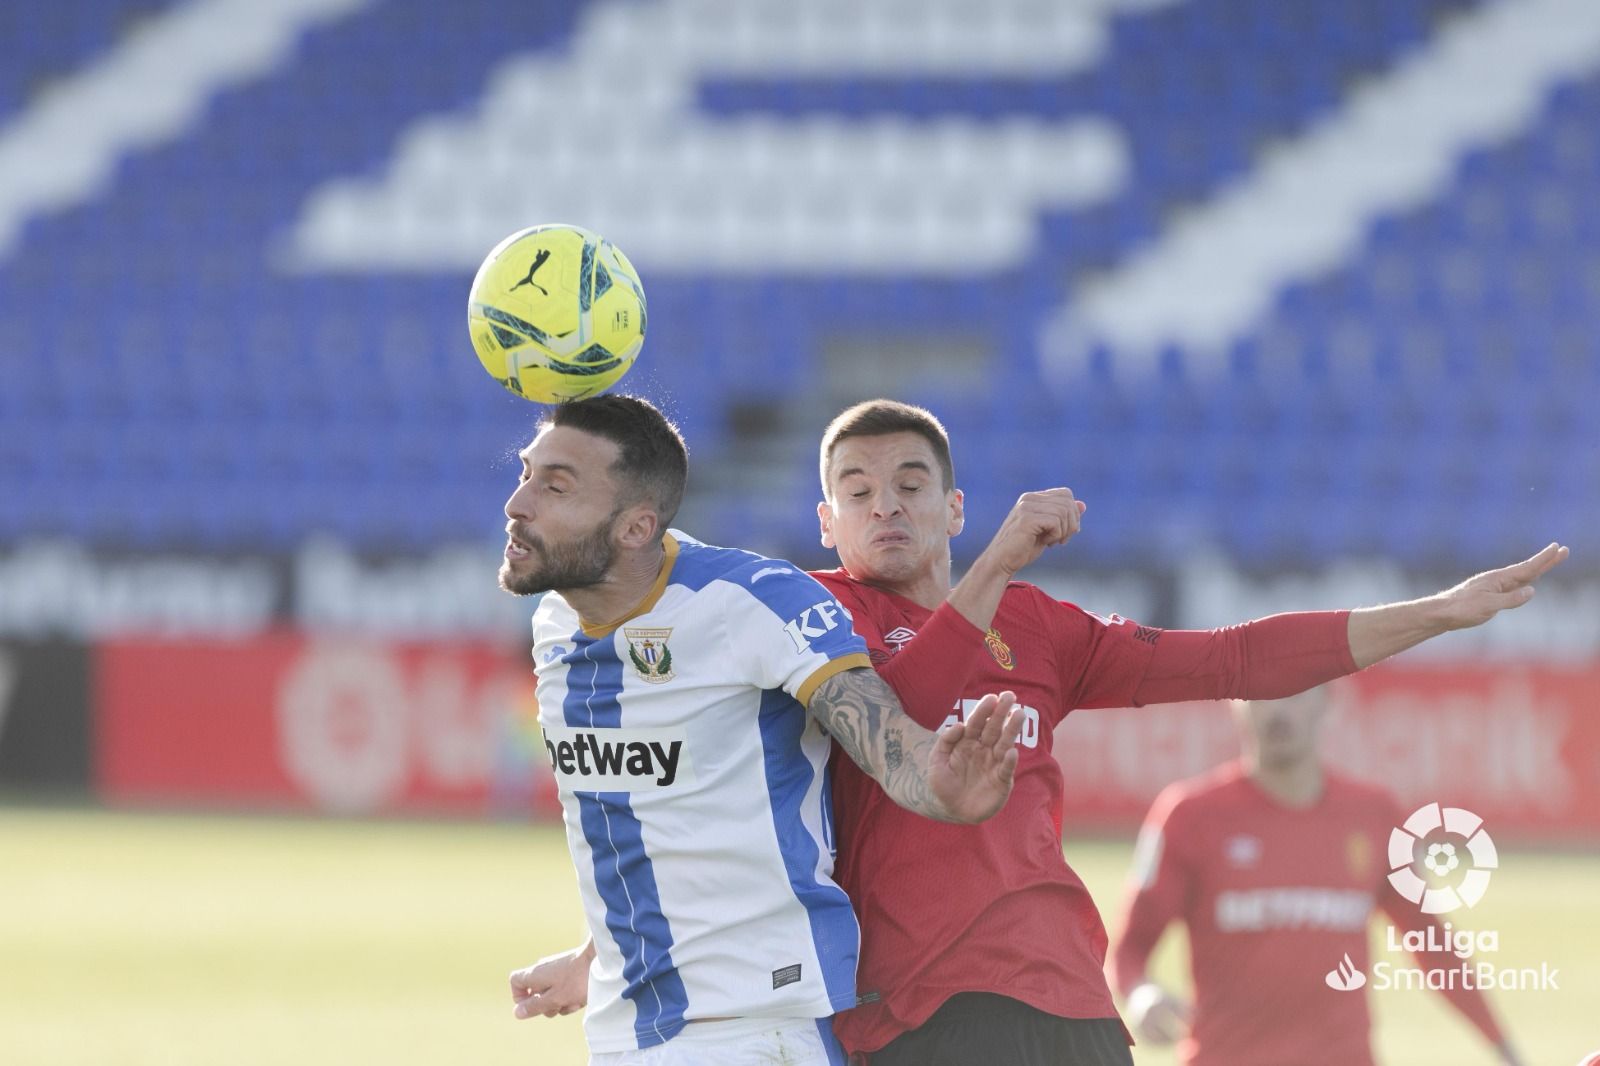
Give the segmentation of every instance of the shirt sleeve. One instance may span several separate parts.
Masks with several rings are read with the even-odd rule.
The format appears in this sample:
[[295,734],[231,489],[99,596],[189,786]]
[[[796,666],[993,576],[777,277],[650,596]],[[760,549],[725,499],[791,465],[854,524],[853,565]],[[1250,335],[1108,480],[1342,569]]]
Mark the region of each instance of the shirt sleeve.
[[759,688],[784,690],[805,706],[819,684],[846,669],[872,666],[863,641],[853,630],[850,617],[835,597],[811,576],[791,566],[761,559],[729,577],[740,589],[725,621],[732,657],[742,665],[746,677]]
[[1233,626],[1208,630],[1161,630],[1114,616],[1104,619],[1066,603],[1046,599],[1050,630],[1057,640],[1063,687],[1071,707],[1109,707],[1230,698],[1257,699],[1283,698],[1356,671],[1348,640],[1348,611],[1302,612],[1275,615]]
[[1148,672],[1160,631],[1117,616],[1101,617],[1069,603],[1054,600],[1041,590],[1032,590],[1042,632],[1048,634],[1054,646],[1062,700],[1062,710],[1084,707],[1125,707],[1133,704],[1136,691]]
[[1282,613],[1226,628],[1200,631],[1163,631],[1152,642],[1155,651],[1144,679],[1134,693],[1136,704],[1231,698],[1278,700],[1358,670],[1348,642],[1348,611]]
[[1192,890],[1192,869],[1181,849],[1182,835],[1170,833],[1177,794],[1170,789],[1157,798],[1140,831],[1134,853],[1133,866],[1123,905],[1119,934],[1112,950],[1110,964],[1113,987],[1125,998],[1145,977],[1149,959],[1168,925],[1183,915]]

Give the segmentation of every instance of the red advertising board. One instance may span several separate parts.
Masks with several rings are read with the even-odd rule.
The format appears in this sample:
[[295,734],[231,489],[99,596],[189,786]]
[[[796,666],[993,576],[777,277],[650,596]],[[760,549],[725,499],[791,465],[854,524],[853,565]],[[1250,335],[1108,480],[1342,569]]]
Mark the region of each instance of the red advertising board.
[[[1484,818],[1500,836],[1600,844],[1600,663],[1571,666],[1484,664],[1410,666],[1402,661],[1356,674],[1335,686],[1334,707],[1324,724],[1323,750],[1329,763],[1392,790],[1405,805],[1436,801],[1469,809]],[[1198,703],[1074,712],[1055,734],[1055,751],[1067,777],[1067,830],[1125,830],[1139,823],[1159,789],[1172,781],[1199,773],[1238,754],[1238,740],[1226,703]]]
[[95,764],[97,789],[113,803],[198,803],[359,813],[400,812],[476,813],[548,810],[552,800],[534,713],[532,671],[519,649],[484,643],[406,642],[320,638],[284,632],[241,640],[183,641],[116,639],[98,647],[95,694]]
[[[96,787],[113,803],[187,803],[361,813],[558,814],[536,722],[531,668],[522,647],[476,642],[406,642],[326,638],[283,632],[241,640],[111,640],[97,648],[93,717]],[[1403,662],[1362,672],[1338,684],[1323,734],[1328,762],[1391,789],[1404,804],[1434,802],[1471,809],[1492,826],[1497,838],[1600,844],[1600,665],[1407,665]],[[1055,750],[1066,775],[1068,832],[1132,830],[1162,787],[1237,756],[1238,743],[1226,704],[1210,703],[1074,712],[1056,733]]]

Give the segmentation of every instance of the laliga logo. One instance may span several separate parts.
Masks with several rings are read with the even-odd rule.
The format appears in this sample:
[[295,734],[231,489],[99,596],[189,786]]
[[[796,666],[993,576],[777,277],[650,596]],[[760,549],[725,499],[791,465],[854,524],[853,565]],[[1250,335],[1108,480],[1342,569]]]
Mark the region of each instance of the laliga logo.
[[[1496,849],[1479,816],[1460,808],[1442,808],[1436,803],[1423,806],[1409,816],[1402,827],[1393,829],[1387,846],[1391,872],[1387,878],[1396,891],[1427,914],[1441,914],[1476,905],[1488,887],[1490,871],[1498,866]],[[1471,860],[1469,868],[1457,878],[1455,873],[1462,865],[1462,849]],[[1419,858],[1435,884],[1419,876],[1416,866]],[[1457,884],[1440,883],[1455,880]]]

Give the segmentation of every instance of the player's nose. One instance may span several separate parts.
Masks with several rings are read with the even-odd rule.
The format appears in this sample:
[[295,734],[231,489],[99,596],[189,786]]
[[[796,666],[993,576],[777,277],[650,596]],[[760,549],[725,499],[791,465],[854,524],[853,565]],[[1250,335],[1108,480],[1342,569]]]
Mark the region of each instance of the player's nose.
[[503,510],[509,519],[528,521],[533,517],[532,510],[532,494],[528,489],[530,483],[519,484],[507,500]]

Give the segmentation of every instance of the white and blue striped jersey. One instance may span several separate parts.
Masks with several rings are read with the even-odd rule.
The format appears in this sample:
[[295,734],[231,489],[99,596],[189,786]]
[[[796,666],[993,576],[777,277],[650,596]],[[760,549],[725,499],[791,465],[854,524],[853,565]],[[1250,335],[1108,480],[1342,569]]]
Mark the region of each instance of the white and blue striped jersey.
[[597,955],[591,969],[586,1034],[592,1053],[644,1048],[669,1040],[694,1018],[768,1016],[821,1018],[853,1005],[859,931],[847,896],[832,880],[833,855],[827,762],[830,740],[804,708],[819,683],[842,670],[871,664],[842,607],[819,583],[791,564],[741,551],[705,545],[674,531],[665,536],[666,557],[658,583],[630,618],[601,628],[585,624],[561,596],[546,594],[532,618],[539,718],[563,805],[565,826]]

